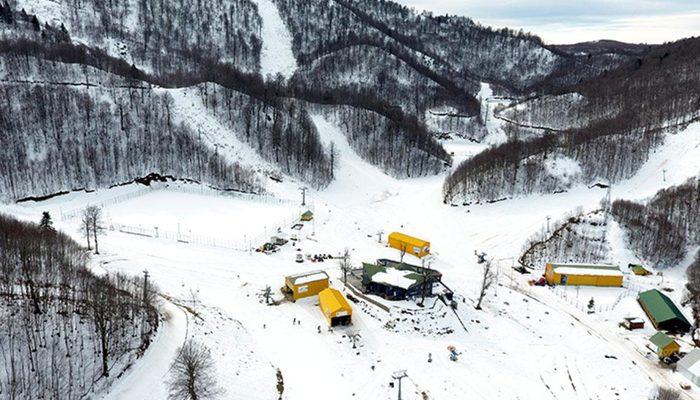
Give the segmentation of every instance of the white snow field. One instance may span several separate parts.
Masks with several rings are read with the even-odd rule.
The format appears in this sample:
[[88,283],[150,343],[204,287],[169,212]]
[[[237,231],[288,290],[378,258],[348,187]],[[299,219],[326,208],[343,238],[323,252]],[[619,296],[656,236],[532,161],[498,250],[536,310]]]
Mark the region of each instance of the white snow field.
[[[101,240],[101,253],[95,260],[108,274],[119,271],[140,275],[145,268],[164,296],[164,309],[171,315],[142,360],[100,398],[121,399],[166,399],[168,370],[179,344],[190,336],[207,344],[214,355],[219,383],[228,399],[272,399],[280,397],[284,399],[312,399],[331,394],[336,399],[395,399],[397,388],[390,385],[393,371],[406,369],[408,377],[402,381],[403,399],[646,399],[656,383],[677,388],[682,377],[659,367],[644,345],[653,327],[630,333],[616,326],[622,316],[645,317],[636,303],[636,292],[651,287],[675,287],[672,297],[678,301],[683,283],[682,265],[661,278],[630,276],[625,265],[636,260],[626,248],[619,228],[611,224],[612,260],[625,271],[626,288],[546,288],[529,286],[526,281],[538,275],[521,275],[510,268],[528,237],[545,225],[547,216],[555,219],[577,208],[595,209],[606,191],[578,186],[563,194],[534,196],[471,207],[451,207],[442,203],[441,190],[444,175],[418,179],[396,180],[360,159],[331,120],[313,116],[325,144],[334,143],[339,154],[335,180],[326,190],[310,192],[306,198],[316,217],[299,231],[291,230],[287,215],[302,211],[298,204],[198,193],[193,184],[153,191],[132,185],[88,193],[74,193],[38,203],[2,206],[2,211],[38,222],[42,210],[52,211],[58,227],[81,241],[77,220],[69,214],[87,204],[103,204],[111,222],[116,223],[182,228],[222,238],[266,238],[280,225],[286,234],[296,233],[301,240],[270,255],[243,250],[109,230]],[[331,276],[331,285],[344,291],[339,265],[335,261],[295,263],[296,254],[340,253],[348,247],[353,266],[380,258],[399,258],[398,251],[386,247],[386,234],[396,229],[431,241],[432,267],[443,273],[443,282],[457,293],[457,312],[431,298],[422,309],[412,301],[392,302],[372,297],[390,311],[365,301],[353,302],[353,325],[327,330],[315,297],[267,306],[262,293],[268,285],[277,301],[286,275],[322,269]],[[700,123],[672,136],[633,179],[612,186],[612,197],[643,199],[700,172]],[[474,309],[482,269],[473,253],[484,251],[499,266],[498,284],[490,291],[481,312]],[[590,297],[596,298],[596,314],[587,314],[584,307]],[[460,354],[457,361],[450,361],[447,346],[455,346]],[[700,398],[700,388],[684,392],[684,398]],[[360,334],[355,349],[348,335]],[[476,149],[462,148],[465,157]],[[384,232],[381,244],[375,235]],[[408,262],[421,262],[408,255]]]
[[258,11],[262,19],[262,30],[261,35],[262,39],[261,66],[261,73],[264,76],[281,74],[284,78],[288,78],[293,74],[297,67],[297,63],[292,50],[292,36],[283,21],[275,4],[270,0],[256,0],[254,1],[258,6]]

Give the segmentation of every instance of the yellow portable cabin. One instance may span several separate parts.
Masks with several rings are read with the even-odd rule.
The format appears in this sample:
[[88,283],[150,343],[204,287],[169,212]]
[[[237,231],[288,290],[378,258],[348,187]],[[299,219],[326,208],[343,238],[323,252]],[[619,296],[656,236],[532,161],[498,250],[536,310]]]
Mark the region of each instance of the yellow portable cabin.
[[308,210],[302,214],[300,218],[301,221],[307,222],[313,220],[314,216],[313,212],[312,212],[309,210]]
[[327,288],[319,293],[319,306],[329,326],[347,325],[351,323],[352,309],[341,292],[333,288]]
[[623,283],[623,274],[618,266],[610,265],[555,263],[547,263],[545,269],[545,278],[548,283],[552,285],[573,285],[604,286],[621,287]]
[[329,278],[326,272],[322,271],[314,271],[310,272],[304,273],[285,277],[285,286],[291,291],[293,300],[295,301],[302,298],[316,295],[329,287]]
[[667,335],[662,332],[658,332],[649,338],[651,344],[649,347],[660,357],[667,357],[677,353],[680,351],[680,345],[674,339]]
[[409,254],[412,254],[420,258],[430,254],[430,242],[417,238],[398,232],[392,232],[388,238],[388,243],[390,247],[403,251]]

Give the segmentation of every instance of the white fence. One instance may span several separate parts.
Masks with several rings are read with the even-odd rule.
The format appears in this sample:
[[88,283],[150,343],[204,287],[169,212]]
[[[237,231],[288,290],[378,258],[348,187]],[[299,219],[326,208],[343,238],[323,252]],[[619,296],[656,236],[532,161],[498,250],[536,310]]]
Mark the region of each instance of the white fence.
[[166,190],[199,195],[223,197],[230,197],[237,198],[249,201],[254,201],[266,204],[283,204],[288,205],[297,204],[297,202],[287,199],[281,199],[270,195],[262,194],[256,194],[232,191],[227,191],[211,189],[204,186],[188,187],[178,185],[174,186],[165,186],[155,189],[158,190]]
[[[87,205],[95,205],[103,208],[107,206],[121,203],[151,193],[155,190],[158,190],[150,187],[145,187],[137,190],[97,202],[92,202]],[[60,218],[65,221],[77,218],[80,216],[85,207],[85,206],[76,208],[66,211],[60,209]]]
[[[169,240],[181,243],[189,243],[199,245],[223,248],[241,251],[247,251],[257,247],[269,240],[272,235],[276,234],[277,228],[288,229],[295,223],[299,221],[300,215],[303,209],[295,207],[294,212],[272,224],[268,224],[264,227],[264,231],[250,236],[245,235],[242,239],[233,240],[221,237],[193,234],[190,230],[184,231],[170,231],[161,229],[156,226],[151,228],[122,224],[117,221],[110,220],[108,206],[125,202],[158,191],[164,190],[197,195],[238,198],[243,200],[261,202],[265,204],[295,205],[297,202],[268,195],[259,195],[239,192],[214,190],[203,186],[189,187],[178,185],[169,186],[163,185],[155,185],[139,189],[96,202],[88,203],[94,205],[105,208],[108,228],[113,231],[155,239]],[[60,217],[63,221],[79,218],[85,206],[68,210],[60,210]],[[313,205],[305,208],[306,209],[313,209]]]
[[149,238],[175,241],[175,242],[223,248],[241,251],[249,251],[261,245],[269,240],[271,236],[276,234],[277,228],[288,229],[295,223],[299,221],[300,214],[297,210],[294,213],[278,221],[269,228],[266,226],[263,232],[251,236],[245,235],[242,239],[236,240],[232,240],[220,237],[197,234],[193,234],[190,230],[185,231],[173,231],[163,230],[158,227],[148,228],[137,226],[133,226],[112,222],[108,225],[110,230]]
[[[170,191],[207,196],[226,197],[238,198],[243,200],[261,202],[265,204],[275,204],[292,205],[298,203],[291,200],[278,198],[270,195],[260,194],[262,195],[231,191],[224,191],[212,189],[203,186],[193,187],[186,187],[179,185],[170,186],[160,185],[145,187],[107,199],[97,202],[90,202],[89,205],[94,205],[104,208],[107,206],[117,204],[158,191]],[[86,206],[72,209],[65,211],[60,209],[60,216],[61,220],[65,221],[78,218]]]
[[[110,224],[110,230],[151,238],[170,240],[182,243],[188,243],[207,246],[224,248],[241,251],[247,251],[259,246],[268,240],[277,231],[274,229],[255,235],[249,236],[244,235],[244,238],[239,240],[229,240],[224,238],[190,233],[192,231],[182,232],[178,232],[159,229],[159,227],[147,228],[126,225],[118,223],[114,223]],[[298,220],[299,216],[295,213],[294,217],[290,217],[280,221],[274,227],[287,228]]]

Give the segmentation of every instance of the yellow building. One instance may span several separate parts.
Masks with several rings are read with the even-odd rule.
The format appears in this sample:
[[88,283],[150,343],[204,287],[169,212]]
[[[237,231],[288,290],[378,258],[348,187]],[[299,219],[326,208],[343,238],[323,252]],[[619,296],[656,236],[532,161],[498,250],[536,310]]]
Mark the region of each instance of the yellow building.
[[310,272],[304,273],[285,277],[285,286],[291,291],[293,300],[295,301],[302,298],[316,295],[329,287],[329,278],[326,272],[322,271],[314,271]]
[[390,247],[403,251],[409,254],[412,254],[420,258],[430,254],[430,242],[397,232],[392,232],[388,238],[388,243]]
[[319,306],[329,326],[346,325],[351,324],[352,309],[341,292],[333,288],[327,288],[319,293]]
[[302,214],[300,218],[301,221],[307,222],[313,220],[314,216],[313,212],[312,212],[309,210],[308,210]]
[[660,357],[667,357],[674,354],[678,353],[680,350],[680,345],[674,340],[669,336],[661,332],[657,332],[657,333],[650,337],[650,348]]
[[623,274],[618,266],[610,265],[582,264],[567,264],[546,263],[545,276],[547,282],[552,285],[576,285],[621,287],[623,283]]

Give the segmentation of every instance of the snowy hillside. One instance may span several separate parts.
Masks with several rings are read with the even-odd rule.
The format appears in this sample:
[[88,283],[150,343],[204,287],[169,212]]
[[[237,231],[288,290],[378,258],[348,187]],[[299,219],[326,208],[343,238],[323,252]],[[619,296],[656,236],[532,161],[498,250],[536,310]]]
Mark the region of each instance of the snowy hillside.
[[[273,206],[213,194],[183,192],[177,185],[138,197],[109,201],[118,194],[112,189],[20,206],[5,206],[5,211],[26,219],[36,219],[42,209],[56,215],[100,198],[111,226],[102,241],[103,254],[96,258],[107,272],[137,274],[146,267],[167,300],[184,308],[168,306],[171,315],[161,334],[140,364],[109,391],[109,398],[163,398],[167,388],[149,383],[166,379],[174,348],[187,337],[197,337],[212,349],[220,383],[229,398],[269,399],[278,393],[278,369],[284,382],[282,398],[296,399],[313,397],[321,381],[323,390],[333,390],[339,398],[393,398],[397,389],[389,386],[393,371],[406,368],[409,379],[403,382],[403,398],[460,399],[467,390],[477,398],[605,398],[644,399],[656,384],[675,386],[679,378],[671,372],[659,369],[645,351],[643,333],[626,338],[615,325],[621,316],[640,315],[634,304],[634,291],[659,284],[657,280],[627,277],[631,283],[621,290],[587,288],[579,296],[594,296],[601,310],[593,316],[581,312],[571,294],[527,285],[528,276],[509,269],[528,236],[545,225],[548,215],[562,215],[579,207],[594,209],[605,191],[580,187],[556,196],[539,196],[465,209],[443,206],[440,201],[440,177],[396,181],[357,156],[334,124],[320,115],[312,118],[326,146],[333,142],[337,152],[335,181],[329,188],[306,197],[317,218],[297,232],[289,229],[292,223],[286,215],[301,213],[298,204],[280,205],[280,215],[272,215]],[[391,302],[372,296],[373,301],[388,308],[388,312],[364,299],[353,304],[353,325],[328,331],[314,298],[288,303],[279,291],[285,275],[322,268],[331,275],[331,285],[353,295],[343,284],[337,261],[294,263],[295,253],[338,255],[348,247],[353,265],[383,257],[398,258],[398,252],[377,241],[377,231],[401,230],[431,239],[433,251],[432,267],[444,273],[444,281],[455,293],[459,305],[455,313],[437,299],[430,299],[422,310],[413,301]],[[197,232],[222,240],[245,236],[261,242],[279,228],[287,235],[294,233],[300,238],[295,246],[287,245],[271,255],[210,245],[197,239]],[[473,310],[481,268],[473,254],[484,250],[498,266],[498,283],[489,293],[484,311]],[[634,179],[612,191],[615,198],[643,188]],[[80,238],[77,219],[58,220],[56,225]],[[640,177],[651,192],[675,182]],[[621,264],[629,261],[622,248],[614,247],[607,260]],[[266,287],[272,287],[272,298],[281,302],[280,306],[266,306],[263,294]],[[447,346],[455,346],[461,354],[456,361],[449,361]],[[165,232],[179,229],[182,241],[168,238]],[[667,279],[664,285],[682,286],[681,277]],[[360,335],[354,349],[348,335]],[[139,225],[142,231],[119,228]]]
[[[468,18],[420,13],[388,0],[152,0],[116,2],[89,0],[16,0],[0,4],[0,286],[0,399],[34,398],[167,400],[175,397],[265,400],[337,399],[382,400],[544,399],[659,400],[700,399],[700,389],[673,368],[676,359],[657,356],[648,339],[658,330],[637,301],[640,292],[655,289],[673,301],[692,326],[700,325],[700,117],[699,39],[688,39],[626,53],[575,55],[523,31],[488,28]],[[621,287],[559,285],[543,278],[547,262],[619,265],[606,276],[622,277]],[[700,330],[670,332],[682,356],[700,345]],[[331,292],[315,293],[326,283],[293,275],[325,276],[347,303]],[[628,331],[619,325],[626,317],[644,321],[643,328]],[[652,397],[659,387],[678,392],[670,399]],[[396,244],[394,231],[421,239]],[[430,250],[424,259],[412,254]]]

